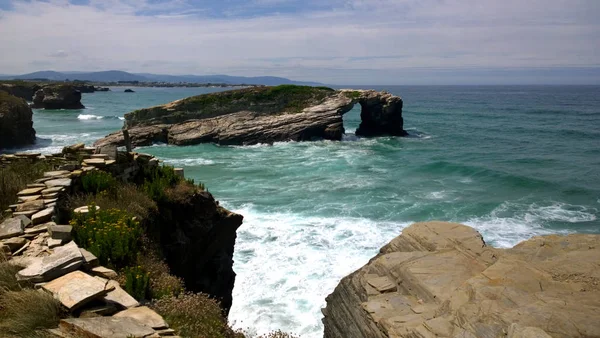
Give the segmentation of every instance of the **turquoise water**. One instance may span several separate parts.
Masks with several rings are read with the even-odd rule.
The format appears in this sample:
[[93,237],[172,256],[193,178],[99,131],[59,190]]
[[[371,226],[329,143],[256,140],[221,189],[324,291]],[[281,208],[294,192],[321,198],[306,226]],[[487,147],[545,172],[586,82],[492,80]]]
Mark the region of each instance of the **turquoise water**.
[[[141,151],[158,155],[168,163],[185,168],[186,176],[203,182],[226,207],[245,215],[244,225],[239,229],[234,268],[238,274],[230,319],[237,327],[250,328],[259,333],[279,328],[308,337],[322,337],[320,308],[325,305],[324,300],[342,277],[363,265],[385,244],[413,222],[437,219],[464,223],[476,227],[491,246],[508,247],[533,236],[553,233],[600,233],[600,87],[514,87],[380,87],[403,97],[405,125],[412,137],[361,139],[352,134],[360,122],[358,106],[344,117],[348,134],[342,142],[323,141],[300,143],[293,142],[245,147],[224,147],[209,145],[182,147],[160,146],[144,147]],[[34,125],[41,140],[37,150],[53,152],[65,145],[81,141],[89,143],[121,127],[123,114],[129,111],[208,91],[202,88],[138,88],[134,94],[121,93],[122,88],[108,93],[84,94],[83,103],[89,108],[81,111],[34,111]]]

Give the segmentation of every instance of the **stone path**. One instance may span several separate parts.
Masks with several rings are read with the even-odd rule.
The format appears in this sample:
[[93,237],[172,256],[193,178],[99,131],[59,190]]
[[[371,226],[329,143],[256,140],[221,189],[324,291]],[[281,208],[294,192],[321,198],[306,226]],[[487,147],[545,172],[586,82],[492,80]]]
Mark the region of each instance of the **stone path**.
[[[158,160],[149,155],[133,153],[119,153],[114,149],[108,154],[93,154],[96,148],[87,148],[82,144],[64,148],[62,155],[67,159],[83,158],[82,165],[64,164],[57,170],[46,172],[44,177],[29,185],[15,196],[16,202],[7,211],[13,215],[0,223],[0,249],[10,260],[25,267],[17,273],[18,280],[36,283],[45,292],[52,294],[75,318],[63,319],[57,329],[49,330],[58,337],[108,337],[115,338],[176,336],[162,317],[148,307],[143,306],[123,289],[115,279],[118,275],[113,270],[100,266],[95,256],[72,241],[72,226],[54,223],[58,204],[73,189],[73,182],[87,172],[100,169],[111,170],[125,180],[134,175],[140,168],[139,161],[148,166],[158,165]],[[0,155],[0,166],[20,158],[46,160],[39,154]],[[121,165],[118,160],[121,156],[128,159],[136,165]],[[87,207],[80,207],[75,212],[88,212]]]

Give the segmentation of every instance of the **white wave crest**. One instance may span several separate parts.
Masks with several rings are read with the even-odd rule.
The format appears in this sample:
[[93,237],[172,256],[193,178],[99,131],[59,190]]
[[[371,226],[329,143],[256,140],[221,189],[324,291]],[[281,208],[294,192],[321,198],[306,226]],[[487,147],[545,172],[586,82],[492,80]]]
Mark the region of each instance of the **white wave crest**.
[[198,158],[176,159],[168,158],[163,158],[164,162],[170,165],[179,166],[200,166],[216,164],[213,160],[200,158]]
[[79,114],[77,118],[80,120],[98,120],[103,118],[103,116],[99,116],[91,114]]
[[341,278],[365,264],[371,257],[375,255],[381,246],[399,234],[408,223],[379,222],[363,218],[343,217],[317,217],[291,213],[269,213],[258,211],[250,204],[234,210],[244,215],[244,225],[239,229],[236,244],[234,269],[237,275],[233,297],[234,301],[229,318],[237,328],[253,328],[258,335],[280,328],[310,338],[322,337],[321,309],[325,304],[325,298],[335,287]]

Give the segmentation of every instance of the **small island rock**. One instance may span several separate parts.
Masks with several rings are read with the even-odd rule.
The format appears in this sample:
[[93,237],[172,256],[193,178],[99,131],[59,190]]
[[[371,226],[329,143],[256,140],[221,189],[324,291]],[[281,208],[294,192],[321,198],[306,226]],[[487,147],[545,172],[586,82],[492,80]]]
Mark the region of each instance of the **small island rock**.
[[125,89],[124,92],[127,93],[133,93],[136,92],[131,89]]
[[85,108],[81,102],[81,92],[71,85],[63,84],[57,85],[49,85],[37,91],[34,96],[32,108],[55,109],[81,109]]

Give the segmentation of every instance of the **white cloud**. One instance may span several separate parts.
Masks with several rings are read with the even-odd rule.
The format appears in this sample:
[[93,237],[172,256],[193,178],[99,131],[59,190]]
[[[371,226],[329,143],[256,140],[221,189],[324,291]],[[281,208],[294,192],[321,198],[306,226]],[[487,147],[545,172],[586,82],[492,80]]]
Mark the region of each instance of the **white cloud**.
[[[392,83],[399,78],[388,74],[413,74],[415,69],[446,69],[542,67],[598,67],[600,58],[600,6],[596,0],[503,0],[369,0],[331,1],[331,8],[287,14],[266,14],[249,17],[213,17],[202,14],[209,9],[201,6],[192,7],[184,0],[172,0],[158,4],[144,0],[91,0],[89,6],[71,6],[67,0],[15,2],[13,10],[0,12],[0,45],[4,46],[0,65],[0,73],[36,71],[45,62],[54,70],[94,70],[121,69],[131,71],[180,74],[225,73],[235,75],[283,75],[298,79],[328,82],[349,82]],[[47,58],[47,50],[63,52],[65,57]],[[256,0],[262,8],[267,3],[280,3],[285,0]],[[223,12],[237,8],[222,8]]]

